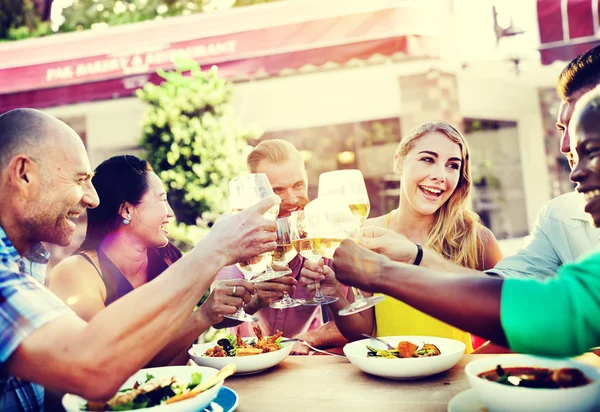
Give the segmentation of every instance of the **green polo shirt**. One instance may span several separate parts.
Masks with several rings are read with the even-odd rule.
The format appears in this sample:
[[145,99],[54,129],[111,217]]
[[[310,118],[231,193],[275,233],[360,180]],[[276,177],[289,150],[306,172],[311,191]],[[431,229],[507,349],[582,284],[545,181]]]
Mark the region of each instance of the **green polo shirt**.
[[534,280],[506,279],[503,284],[501,302],[501,321],[510,347],[513,351],[545,356],[562,357],[578,355],[594,347],[600,346],[600,251],[596,251],[575,262],[561,266],[556,277],[542,282]]

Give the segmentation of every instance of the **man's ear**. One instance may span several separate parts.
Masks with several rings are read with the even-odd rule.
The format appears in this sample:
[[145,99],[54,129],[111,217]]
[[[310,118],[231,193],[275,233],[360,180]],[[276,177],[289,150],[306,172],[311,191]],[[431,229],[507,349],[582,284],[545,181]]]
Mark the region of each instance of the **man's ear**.
[[13,186],[18,191],[25,197],[29,198],[39,190],[40,178],[40,168],[30,157],[23,154],[20,154],[13,157],[8,164],[8,179],[9,185]]
[[393,164],[393,169],[394,173],[401,175],[402,169],[401,161],[399,153],[394,155]]

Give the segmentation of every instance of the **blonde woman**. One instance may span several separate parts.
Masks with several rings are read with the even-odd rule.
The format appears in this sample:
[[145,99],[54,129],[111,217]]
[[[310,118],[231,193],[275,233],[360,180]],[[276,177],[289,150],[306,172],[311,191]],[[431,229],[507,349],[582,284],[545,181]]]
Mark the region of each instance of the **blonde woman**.
[[[395,153],[393,168],[395,173],[401,175],[401,189],[398,207],[385,215],[367,220],[364,225],[361,244],[380,253],[395,255],[390,258],[408,263],[442,267],[445,262],[451,262],[471,269],[482,270],[492,268],[502,257],[497,241],[492,233],[480,223],[478,216],[468,208],[471,188],[470,163],[468,145],[461,133],[449,124],[441,122],[421,124],[402,139]],[[302,283],[310,289],[315,280],[320,280],[323,293],[337,294],[341,298],[330,306],[339,329],[346,338],[353,340],[361,338],[361,333],[374,333],[380,336],[399,335],[427,335],[451,338],[464,342],[469,353],[473,350],[471,338],[468,333],[433,318],[389,296],[373,308],[351,316],[339,317],[336,312],[354,300],[352,293],[343,296],[332,270],[326,266],[321,268],[307,261],[302,273]],[[381,236],[387,229],[403,236],[394,238],[396,243],[400,238],[403,244],[385,245],[386,236]]]

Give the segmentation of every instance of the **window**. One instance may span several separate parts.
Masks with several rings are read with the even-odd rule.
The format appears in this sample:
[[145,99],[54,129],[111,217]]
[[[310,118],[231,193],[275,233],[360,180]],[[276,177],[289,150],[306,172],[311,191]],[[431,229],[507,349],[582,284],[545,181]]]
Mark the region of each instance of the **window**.
[[473,190],[473,208],[480,216],[482,221],[495,235],[498,239],[502,239],[525,236],[529,233],[528,229],[522,164],[520,156],[517,122],[476,119],[464,119],[465,136],[469,144],[471,155]]

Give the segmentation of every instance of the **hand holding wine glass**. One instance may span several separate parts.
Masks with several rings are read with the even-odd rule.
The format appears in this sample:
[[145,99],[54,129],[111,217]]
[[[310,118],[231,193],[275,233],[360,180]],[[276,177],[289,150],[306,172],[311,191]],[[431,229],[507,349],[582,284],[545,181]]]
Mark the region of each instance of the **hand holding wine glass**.
[[[258,174],[249,174],[235,179],[230,182],[230,202],[232,210],[234,214],[239,213],[255,204],[264,198],[274,195],[272,188],[265,174],[260,173]],[[253,282],[266,280],[285,275],[291,271],[275,271],[271,268],[270,263],[272,256],[272,251],[268,251],[259,255],[251,257],[247,259],[238,261],[237,266],[247,280]],[[244,312],[243,304],[238,311],[233,315],[227,315],[228,318],[241,321],[248,321],[255,322],[259,319]],[[267,219],[274,221],[277,217],[280,207],[276,205],[267,210],[264,215]]]
[[275,221],[265,218],[264,214],[270,209],[278,207],[280,200],[279,196],[274,195],[263,198],[255,204],[239,213],[233,214],[226,214],[220,217],[211,229],[207,236],[211,243],[219,246],[219,253],[224,259],[223,265],[230,265],[272,250],[276,247],[276,234],[277,226]]

